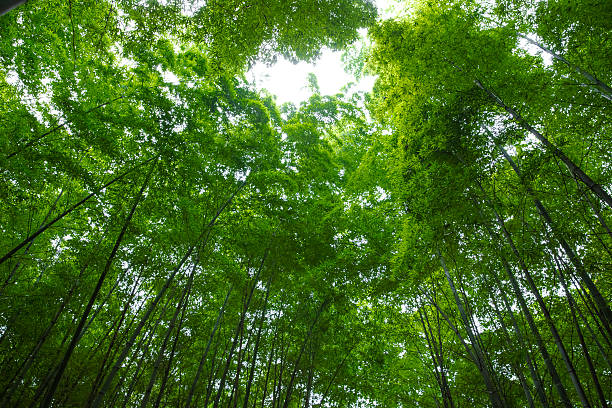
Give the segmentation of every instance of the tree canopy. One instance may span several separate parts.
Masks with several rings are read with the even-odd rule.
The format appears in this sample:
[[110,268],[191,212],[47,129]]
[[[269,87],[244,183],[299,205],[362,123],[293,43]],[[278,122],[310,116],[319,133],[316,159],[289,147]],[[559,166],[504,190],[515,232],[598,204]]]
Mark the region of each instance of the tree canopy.
[[[0,407],[262,407],[285,408],[336,407],[606,407],[612,404],[612,166],[611,9],[603,2],[502,0],[404,1],[404,16],[382,21],[371,0],[213,1],[31,0],[0,17]],[[244,75],[255,61],[313,61],[325,47],[342,51],[349,71],[377,76],[373,92],[321,95],[315,76],[309,78],[312,96],[303,103],[278,105],[274,96],[249,84]],[[356,42],[365,27],[370,41]]]

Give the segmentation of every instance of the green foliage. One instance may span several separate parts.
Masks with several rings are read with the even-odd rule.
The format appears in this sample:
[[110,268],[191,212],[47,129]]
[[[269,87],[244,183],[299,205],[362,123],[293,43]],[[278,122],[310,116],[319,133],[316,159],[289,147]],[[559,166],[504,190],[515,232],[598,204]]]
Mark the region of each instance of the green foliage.
[[[0,17],[0,399],[0,406],[98,406],[441,407],[605,406],[610,402],[612,322],[607,306],[612,296],[612,209],[599,192],[566,167],[569,159],[607,193],[611,185],[609,102],[610,11],[601,3],[567,1],[411,2],[406,16],[370,27],[371,45],[349,45],[375,18],[375,8],[369,0],[212,1],[189,4],[176,1],[46,2],[34,0]],[[324,46],[345,51],[345,64],[355,74],[371,73],[378,77],[372,94],[322,95],[313,74],[308,79],[314,95],[300,105],[275,106],[274,97],[247,84],[241,74],[256,60],[314,60]],[[552,63],[524,48],[524,36],[538,38],[542,52],[556,53]]]

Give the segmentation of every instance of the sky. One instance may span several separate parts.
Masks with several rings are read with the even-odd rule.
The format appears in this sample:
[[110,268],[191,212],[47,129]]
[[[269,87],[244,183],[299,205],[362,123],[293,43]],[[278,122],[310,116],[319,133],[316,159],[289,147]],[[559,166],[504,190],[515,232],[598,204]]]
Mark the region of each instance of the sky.
[[[351,90],[370,91],[374,83],[375,77],[364,77],[357,83],[351,74],[346,73],[341,58],[342,52],[336,52],[326,49],[315,63],[302,62],[295,64],[281,58],[273,66],[267,66],[262,63],[258,63],[247,73],[247,79],[259,89],[267,89],[271,94],[276,96],[278,105],[288,102],[292,102],[297,105],[309,98],[312,92],[308,88],[308,74],[312,72],[316,75],[321,94],[328,95],[337,93],[350,82],[356,82],[356,86]],[[394,14],[393,5],[397,4],[397,0],[374,0],[382,18],[387,18]],[[365,31],[361,31],[362,35],[366,35]]]
[[[332,95],[340,92],[343,87],[352,81],[356,84],[350,91],[371,91],[375,81],[375,77],[367,76],[358,81],[350,74],[345,72],[344,65],[341,60],[342,52],[325,49],[319,59],[314,63],[301,62],[296,65],[282,58],[272,66],[268,66],[262,63],[257,63],[247,74],[247,79],[259,89],[265,89],[275,96],[279,105],[289,101],[297,105],[301,102],[307,100],[312,94],[308,87],[308,74],[312,72],[316,75],[321,94],[326,95]],[[380,18],[385,19],[402,14],[402,0],[375,0],[379,13]],[[550,65],[552,61],[549,55],[543,55],[540,50],[523,40],[518,44],[532,55],[542,55],[546,65]],[[365,30],[360,30],[362,37],[367,35]]]
[[[347,84],[355,81],[352,75],[345,72],[341,57],[342,53],[328,50],[324,50],[320,58],[314,63],[308,63],[302,62],[294,64],[280,57],[278,62],[270,67],[258,62],[247,74],[247,79],[255,84],[258,89],[266,89],[277,98],[277,104],[292,102],[296,104],[307,99],[312,93],[308,88],[308,82],[307,77],[310,72],[316,75],[321,94],[334,94]],[[374,77],[366,77],[356,85],[357,89],[367,91],[371,90],[374,81]]]

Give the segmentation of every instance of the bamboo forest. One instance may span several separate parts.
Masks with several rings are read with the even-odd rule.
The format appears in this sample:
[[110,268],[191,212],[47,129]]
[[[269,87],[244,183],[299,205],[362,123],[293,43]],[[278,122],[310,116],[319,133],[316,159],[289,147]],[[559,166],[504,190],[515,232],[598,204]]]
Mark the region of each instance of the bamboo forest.
[[[607,0],[394,0],[390,17],[372,0],[4,0],[0,9],[0,407],[233,408],[415,407],[432,408],[608,408],[612,404],[612,4]],[[356,79],[373,77],[369,91],[347,86],[337,93],[326,94],[313,73],[304,84],[310,92],[303,101],[279,103],[277,96],[247,78],[254,64],[312,63],[327,51],[341,55],[345,71]]]

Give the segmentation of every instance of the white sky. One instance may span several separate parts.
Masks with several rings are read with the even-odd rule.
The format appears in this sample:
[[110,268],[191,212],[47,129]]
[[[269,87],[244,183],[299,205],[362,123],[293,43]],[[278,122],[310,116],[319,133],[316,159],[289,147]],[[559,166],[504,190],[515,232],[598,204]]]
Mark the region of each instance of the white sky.
[[[259,89],[266,89],[272,94],[276,96],[278,105],[287,102],[292,102],[297,105],[311,96],[311,92],[308,88],[308,74],[312,72],[316,75],[321,94],[326,95],[332,95],[340,92],[341,88],[350,82],[356,82],[352,75],[345,72],[341,58],[342,52],[335,52],[325,49],[320,58],[314,64],[302,62],[294,64],[280,57],[278,62],[270,67],[258,62],[247,74],[247,79]],[[383,19],[395,14],[392,5],[397,4],[397,0],[374,0]],[[371,91],[375,77],[365,77],[360,80],[352,90]]]
[[[267,66],[262,63],[257,63],[247,74],[247,79],[259,89],[265,89],[276,96],[278,105],[288,102],[292,102],[297,105],[311,96],[307,78],[309,73],[314,73],[317,78],[321,94],[326,95],[332,95],[337,93],[350,82],[357,83],[348,92],[361,91],[371,91],[375,78],[368,75],[357,82],[352,75],[345,72],[343,63],[341,59],[342,52],[325,49],[319,59],[314,63],[301,62],[296,65],[282,58],[272,66]],[[401,15],[405,12],[407,0],[374,0],[379,11],[379,18],[385,19]],[[519,45],[532,55],[542,55],[545,65],[550,65],[552,61],[551,57],[522,39]],[[367,36],[366,31],[361,30],[362,37]]]
[[[308,88],[308,73],[315,73],[321,93],[325,95],[335,94],[349,82],[355,82],[353,76],[345,72],[341,57],[341,53],[328,50],[324,50],[321,57],[314,64],[302,62],[295,64],[281,58],[272,67],[258,62],[247,74],[248,80],[253,82],[258,89],[266,89],[272,94],[276,96],[278,105],[287,102],[292,102],[296,104],[309,98],[312,93]],[[373,85],[374,78],[368,77],[359,82],[357,86],[359,90],[370,91]]]

